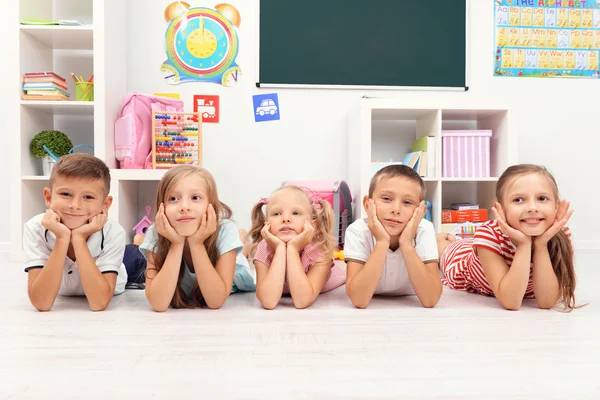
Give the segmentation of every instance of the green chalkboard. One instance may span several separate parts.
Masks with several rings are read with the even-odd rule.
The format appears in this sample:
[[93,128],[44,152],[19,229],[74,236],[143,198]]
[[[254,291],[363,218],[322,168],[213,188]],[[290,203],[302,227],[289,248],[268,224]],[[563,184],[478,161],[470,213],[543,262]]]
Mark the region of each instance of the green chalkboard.
[[302,85],[440,87],[468,89],[466,83],[466,0],[345,0],[260,0],[259,78],[256,86],[279,85]]

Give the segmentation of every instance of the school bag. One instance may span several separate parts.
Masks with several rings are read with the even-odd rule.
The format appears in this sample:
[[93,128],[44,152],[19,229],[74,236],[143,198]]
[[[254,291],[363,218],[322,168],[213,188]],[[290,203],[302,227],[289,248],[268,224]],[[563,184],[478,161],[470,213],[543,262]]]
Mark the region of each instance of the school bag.
[[338,249],[343,250],[344,246],[346,228],[353,222],[352,203],[352,196],[348,185],[344,180],[336,181],[329,181],[308,180],[304,181],[284,181],[281,186],[297,186],[305,190],[312,198],[313,202],[320,200],[326,200],[332,207],[334,215],[334,222],[333,233],[337,238],[337,245]]
[[147,95],[139,93],[131,93],[126,96],[122,104],[120,116],[115,123],[115,156],[119,163],[119,169],[152,169],[152,111],[169,111],[184,112],[184,101],[171,98]]

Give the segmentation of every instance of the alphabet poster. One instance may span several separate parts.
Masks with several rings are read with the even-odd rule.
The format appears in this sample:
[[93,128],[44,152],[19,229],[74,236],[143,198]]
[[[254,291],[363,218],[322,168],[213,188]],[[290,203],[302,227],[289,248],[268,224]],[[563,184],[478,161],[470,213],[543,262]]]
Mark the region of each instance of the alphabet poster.
[[560,77],[599,78],[600,28],[600,0],[495,0],[495,34],[494,75],[514,77]]

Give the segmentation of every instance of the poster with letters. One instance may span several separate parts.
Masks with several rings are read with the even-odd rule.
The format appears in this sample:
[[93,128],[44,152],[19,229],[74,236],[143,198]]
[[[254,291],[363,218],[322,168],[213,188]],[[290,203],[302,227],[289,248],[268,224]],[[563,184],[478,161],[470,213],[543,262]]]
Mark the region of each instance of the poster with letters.
[[600,28],[600,0],[494,0],[495,37],[494,76],[523,77],[560,77],[599,78]]

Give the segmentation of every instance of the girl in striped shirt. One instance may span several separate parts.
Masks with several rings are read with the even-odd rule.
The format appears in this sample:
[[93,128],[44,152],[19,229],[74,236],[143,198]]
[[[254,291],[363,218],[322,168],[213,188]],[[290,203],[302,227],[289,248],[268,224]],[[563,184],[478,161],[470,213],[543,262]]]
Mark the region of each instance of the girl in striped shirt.
[[[303,189],[293,186],[286,186],[275,191],[270,198],[261,200],[252,209],[252,227],[249,234],[253,243],[251,253],[256,271],[257,279],[256,296],[265,309],[275,309],[283,294],[290,294],[296,308],[306,308],[314,302],[320,293],[331,290],[345,284],[345,268],[333,262],[333,213],[330,204],[324,200],[313,200]],[[266,217],[262,207],[266,205]]]
[[570,202],[559,199],[558,187],[554,178],[544,167],[530,164],[510,166],[498,180],[496,188],[496,201],[492,209],[497,219],[485,223],[477,229],[473,239],[456,240],[454,236],[447,234],[438,234],[438,248],[440,255],[440,266],[444,274],[443,283],[454,289],[496,297],[502,306],[510,310],[519,310],[524,297],[535,298],[538,306],[544,309],[552,308],[560,301],[566,310],[570,311],[575,308],[575,286],[574,257],[569,230],[565,226],[574,211],[569,209]]

